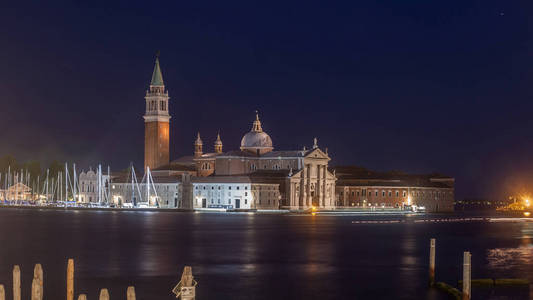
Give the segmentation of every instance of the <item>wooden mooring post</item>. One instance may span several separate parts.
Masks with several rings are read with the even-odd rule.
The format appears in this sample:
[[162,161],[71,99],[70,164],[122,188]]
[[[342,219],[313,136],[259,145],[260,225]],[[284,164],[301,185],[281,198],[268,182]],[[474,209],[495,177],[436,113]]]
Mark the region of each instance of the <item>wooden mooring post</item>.
[[176,298],[180,298],[182,300],[195,300],[195,288],[197,284],[192,274],[192,268],[189,266],[185,266],[181,278],[180,282],[174,287],[172,291],[176,296]]
[[109,300],[110,297],[109,294],[108,290],[104,288],[105,289],[101,289],[99,297],[99,300]]
[[[44,282],[43,269],[41,264],[35,264],[34,271],[31,287],[31,300],[43,300]],[[184,288],[179,289],[186,292],[180,296],[182,300],[194,300],[194,290],[197,282],[193,279],[191,267],[185,267],[179,286]],[[68,259],[67,268],[67,300],[74,300],[74,259]],[[13,268],[13,300],[21,300],[21,270],[19,265],[15,265]],[[136,295],[134,286],[129,286],[127,289],[127,300],[136,300]],[[99,300],[110,300],[110,297],[108,289],[104,288],[100,290]],[[6,300],[6,290],[4,285],[0,283],[0,300]],[[87,300],[87,294],[80,294],[77,300]],[[185,285],[181,286],[183,282]]]
[[34,280],[37,279],[39,284],[39,300],[43,300],[44,288],[43,269],[41,264],[36,264],[34,268]]
[[435,238],[431,238],[430,241],[430,247],[429,266],[429,286],[434,286],[435,282],[435,254],[436,242]]
[[470,300],[471,298],[471,253],[467,251],[464,252],[463,261],[463,277],[462,296],[462,300]]
[[127,300],[136,300],[135,289],[133,286],[129,286],[127,289]]
[[67,270],[67,300],[74,300],[74,260],[72,259],[68,259]]
[[21,300],[21,271],[19,266],[17,265],[15,265],[13,269],[13,300]]
[[41,298],[41,287],[40,282],[38,278],[33,278],[32,285],[31,296],[31,300],[40,300]]

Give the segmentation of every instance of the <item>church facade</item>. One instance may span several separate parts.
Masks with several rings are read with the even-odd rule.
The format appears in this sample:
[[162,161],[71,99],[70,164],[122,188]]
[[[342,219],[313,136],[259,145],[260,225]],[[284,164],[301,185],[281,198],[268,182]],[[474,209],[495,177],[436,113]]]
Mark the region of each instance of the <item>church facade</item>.
[[[328,154],[319,148],[317,138],[312,147],[308,149],[304,147],[300,150],[275,150],[270,135],[264,131],[257,111],[251,130],[244,135],[238,150],[222,151],[223,145],[219,134],[214,144],[214,152],[208,153],[203,153],[203,142],[199,133],[194,143],[194,155],[177,159],[170,164],[196,166],[198,178],[194,180],[200,181],[202,177],[209,177],[210,182],[214,183],[218,181],[223,182],[229,178],[236,177],[244,178],[241,183],[250,182],[257,184],[274,184],[278,186],[279,196],[276,208],[283,208],[297,210],[316,208],[331,209],[335,207],[335,177],[328,169],[328,164],[331,159]],[[251,206],[262,207],[264,202],[258,198],[252,198]]]

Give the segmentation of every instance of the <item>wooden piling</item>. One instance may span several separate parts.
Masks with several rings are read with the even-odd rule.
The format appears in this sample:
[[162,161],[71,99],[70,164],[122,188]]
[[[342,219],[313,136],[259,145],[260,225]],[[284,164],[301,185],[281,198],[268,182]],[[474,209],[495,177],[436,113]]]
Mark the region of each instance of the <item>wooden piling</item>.
[[5,289],[4,285],[0,284],[0,300],[6,300],[5,297]]
[[68,259],[67,272],[67,300],[74,300],[74,260],[72,259]]
[[109,294],[108,290],[104,288],[105,289],[101,289],[99,297],[99,300],[109,300]]
[[435,254],[436,242],[435,238],[431,238],[430,241],[430,247],[429,266],[429,285],[432,286],[435,284]]
[[78,298],[78,300],[87,300],[87,295],[85,294],[80,294]]
[[195,283],[194,278],[192,274],[192,267],[188,266],[185,266],[182,274],[181,281],[182,286],[181,289],[181,299],[184,300],[195,300]]
[[193,284],[193,278],[192,271],[192,267],[188,266],[185,266],[181,278],[182,286],[192,286]]
[[21,274],[20,267],[17,265],[15,265],[13,269],[13,300],[21,300]]
[[470,300],[471,298],[471,256],[470,252],[465,251],[467,252],[464,252],[463,261],[463,279],[462,296],[462,300]]
[[127,289],[127,300],[136,300],[135,289],[133,286],[129,286]]
[[41,298],[41,287],[40,280],[37,278],[33,278],[32,285],[31,300],[40,300]]
[[40,288],[40,296],[39,300],[42,300],[43,298],[44,288],[43,269],[41,264],[36,264],[34,268],[34,279],[38,279],[39,280]]

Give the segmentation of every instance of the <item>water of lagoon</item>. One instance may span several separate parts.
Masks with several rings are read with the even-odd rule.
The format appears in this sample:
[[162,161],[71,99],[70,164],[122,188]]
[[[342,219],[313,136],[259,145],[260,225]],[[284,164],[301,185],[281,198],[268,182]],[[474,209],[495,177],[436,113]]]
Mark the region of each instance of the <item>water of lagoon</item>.
[[[76,294],[87,293],[90,299],[96,299],[100,288],[109,288],[112,299],[124,298],[127,285],[135,285],[138,300],[173,299],[171,289],[179,280],[183,266],[190,265],[198,283],[196,299],[448,299],[443,294],[427,288],[429,238],[437,238],[437,280],[455,284],[461,278],[462,252],[468,250],[472,252],[473,278],[527,278],[533,282],[533,223],[485,222],[411,223],[409,217],[377,216],[356,216],[225,214],[149,212],[120,212],[2,209],[0,213],[0,280],[7,288],[7,298],[11,299],[11,268],[18,263],[22,268],[23,298],[30,298],[31,281],[34,263],[42,263],[45,273],[45,299],[65,299],[65,278],[67,257],[76,260]],[[521,289],[473,290],[473,299],[528,299],[530,291]],[[403,219],[408,222],[396,224],[357,224],[352,221]],[[443,216],[425,216],[438,219]]]

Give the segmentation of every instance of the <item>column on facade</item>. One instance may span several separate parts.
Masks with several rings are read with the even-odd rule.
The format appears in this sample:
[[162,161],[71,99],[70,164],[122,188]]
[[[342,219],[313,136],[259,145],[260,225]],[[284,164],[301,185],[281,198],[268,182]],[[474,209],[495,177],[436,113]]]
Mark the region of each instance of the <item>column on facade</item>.
[[299,206],[301,209],[304,205],[304,196],[305,182],[306,168],[305,165],[301,173],[300,187],[299,192]]
[[348,200],[349,191],[347,187],[344,187],[343,193],[344,195],[344,206],[349,206],[350,204]]
[[312,166],[310,164],[308,165],[307,166],[307,176],[306,195],[306,207],[312,206],[311,205],[311,170]]
[[299,201],[297,197],[296,196],[296,189],[299,183],[297,182],[290,182],[290,190],[291,195],[290,202],[289,201],[291,208],[297,207],[298,205],[298,201]]
[[321,165],[317,165],[317,174],[316,189],[316,193],[318,200],[318,206],[320,207],[324,207],[324,201],[323,203],[322,193],[324,193],[323,189],[321,187],[322,184],[321,179]]
[[[327,165],[323,165],[323,171],[322,169],[323,174],[322,178],[323,184],[323,205],[326,206],[327,192]],[[330,197],[329,202],[329,206],[330,206],[334,205],[330,202],[335,201],[334,200],[334,198]],[[331,192],[331,189],[330,190]]]

